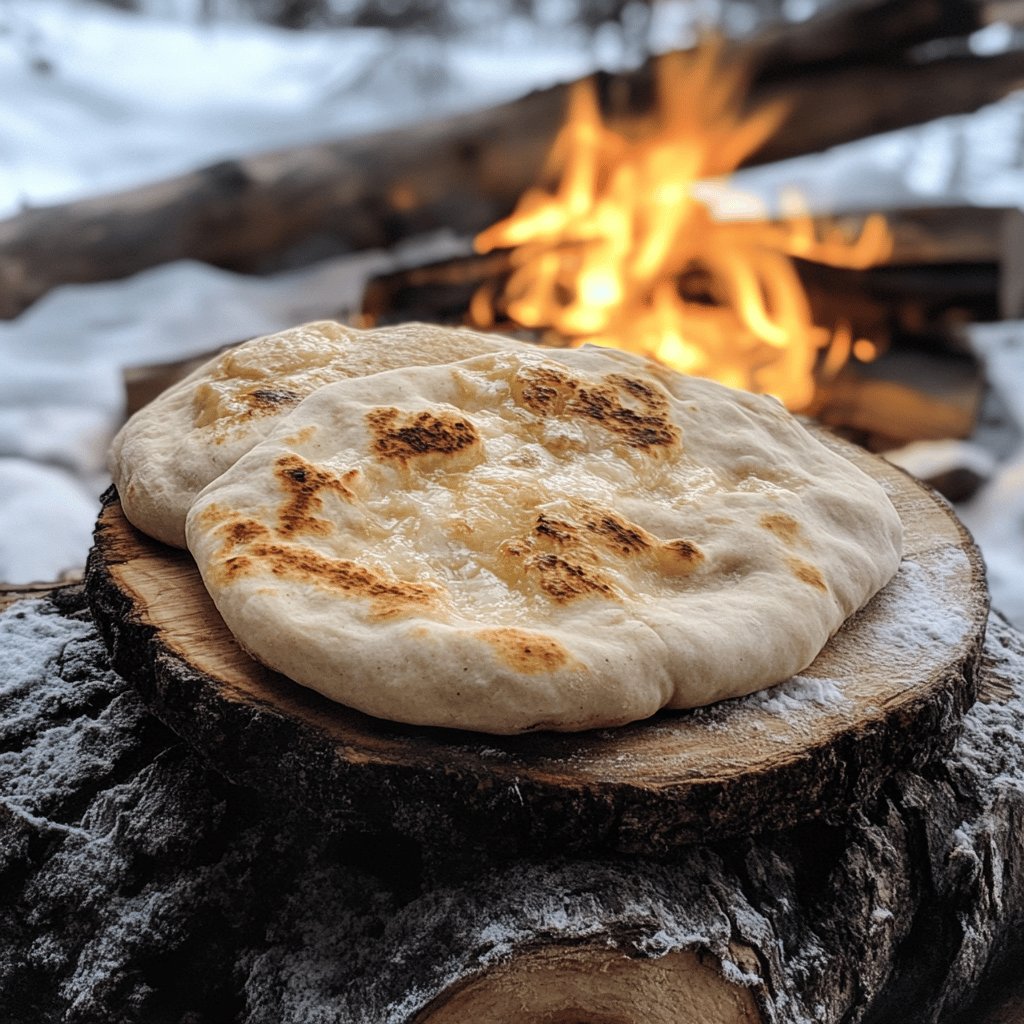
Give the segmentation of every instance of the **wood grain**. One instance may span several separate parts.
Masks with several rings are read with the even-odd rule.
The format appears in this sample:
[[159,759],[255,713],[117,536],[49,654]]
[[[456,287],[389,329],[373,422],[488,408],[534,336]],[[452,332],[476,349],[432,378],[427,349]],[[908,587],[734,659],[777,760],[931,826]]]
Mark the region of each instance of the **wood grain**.
[[666,853],[688,843],[783,828],[814,819],[841,819],[897,770],[919,767],[950,749],[963,713],[975,698],[975,672],[989,604],[981,556],[947,504],[902,472],[852,446],[822,434],[822,439],[883,483],[906,525],[905,560],[895,580],[835,636],[804,675],[841,690],[843,701],[827,703],[790,699],[773,691],[691,712],[666,713],[624,728],[583,733],[500,737],[387,723],[337,705],[256,664],[236,644],[211,603],[189,555],[146,538],[127,523],[113,491],[107,494],[85,580],[91,606],[119,672],[134,682],[160,717],[235,781],[285,794],[345,827],[393,830],[435,847],[471,849],[475,844],[509,852],[567,850]]
[[583,1020],[605,1024],[678,1024],[691,1021],[706,1024],[762,1024],[764,1020],[751,989],[726,979],[716,958],[685,949],[656,959],[631,957],[618,950],[580,945],[572,946],[547,946],[526,950],[445,993],[412,1020],[411,1024],[505,1024],[509,1019],[509,1007],[515,1007],[518,1024],[574,1024]]

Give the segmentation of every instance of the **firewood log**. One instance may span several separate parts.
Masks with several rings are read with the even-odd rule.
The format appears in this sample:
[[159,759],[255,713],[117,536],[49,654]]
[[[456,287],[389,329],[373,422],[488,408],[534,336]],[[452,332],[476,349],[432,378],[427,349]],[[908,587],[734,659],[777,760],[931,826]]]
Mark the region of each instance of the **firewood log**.
[[[167,181],[110,196],[26,211],[0,223],[0,317],[12,317],[58,283],[114,279],[172,259],[191,258],[242,271],[263,271],[320,253],[386,246],[413,234],[443,227],[471,235],[507,212],[521,192],[534,182],[564,113],[567,86],[557,86],[483,111],[383,133],[225,161]],[[901,5],[916,10],[961,9],[963,4],[890,3],[854,7],[847,17],[854,30],[835,34],[832,48],[811,48],[808,59],[796,59],[794,38],[813,39],[813,26],[803,25],[771,38],[759,57],[756,45],[739,49],[759,66],[749,101],[782,100],[790,111],[776,134],[749,161],[764,162],[820,150],[839,143],[946,115],[971,111],[1002,96],[1024,80],[1024,54],[1018,51],[987,57],[950,57],[919,63],[905,56],[907,44],[954,31],[949,20],[897,17]],[[647,67],[631,75],[598,75],[599,89],[607,109],[633,108],[651,93],[651,70]],[[864,9],[906,21],[905,28],[886,39],[857,18]],[[837,52],[852,46],[859,63],[840,60]],[[868,60],[863,41],[879,44]]]

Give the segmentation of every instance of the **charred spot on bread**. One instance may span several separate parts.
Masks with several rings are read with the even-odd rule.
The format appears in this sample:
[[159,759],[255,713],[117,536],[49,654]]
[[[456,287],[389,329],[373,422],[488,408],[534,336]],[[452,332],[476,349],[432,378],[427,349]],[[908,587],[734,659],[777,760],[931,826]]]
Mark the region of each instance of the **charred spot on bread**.
[[519,402],[541,417],[559,416],[589,420],[615,434],[632,448],[653,449],[674,447],[680,443],[680,429],[672,422],[669,398],[661,388],[653,382],[623,374],[612,373],[595,382],[585,382],[577,379],[564,369],[542,365],[522,368],[513,385],[513,394]]
[[252,559],[243,555],[229,557],[221,563],[221,571],[225,579],[229,581],[235,578],[249,574],[254,569]]
[[588,532],[609,549],[625,556],[638,554],[650,548],[649,535],[640,527],[609,511],[601,511],[583,516],[583,523]]
[[324,535],[332,531],[333,525],[313,514],[323,510],[322,491],[332,492],[349,502],[355,497],[344,481],[352,478],[350,470],[343,478],[328,470],[307,461],[297,454],[289,453],[278,458],[275,464],[275,474],[280,488],[285,494],[285,503],[279,508],[277,529],[280,534],[288,536],[298,533],[310,533]]
[[688,575],[696,570],[706,559],[704,552],[691,540],[680,538],[664,542],[660,547],[659,552],[660,556],[659,561],[664,571],[674,575]]
[[578,534],[572,524],[545,513],[538,513],[533,531],[536,536],[552,541],[560,545],[569,543],[577,539]]
[[203,528],[215,532],[222,540],[220,555],[225,556],[237,547],[259,540],[270,539],[270,530],[258,520],[238,514],[216,503],[211,503],[199,512],[199,522]]
[[444,410],[402,414],[397,408],[377,408],[367,414],[366,420],[372,434],[371,448],[378,457],[403,463],[420,456],[451,456],[479,443],[479,437],[475,427],[466,417]]
[[611,511],[582,502],[572,502],[572,509],[577,521],[573,522],[544,512],[537,515],[533,531],[535,537],[561,547],[571,546],[581,552],[596,554],[593,550],[594,544],[610,552],[624,556],[636,555],[651,547],[651,540],[646,531]]
[[790,515],[780,512],[765,513],[759,521],[763,528],[773,533],[786,543],[793,544],[800,536],[800,523]]
[[[676,446],[680,440],[679,428],[670,420],[670,403],[664,394],[638,379],[619,374],[611,374],[605,377],[604,383],[579,389],[578,395],[569,409],[596,422],[618,435],[631,447],[642,449]],[[641,407],[636,408],[623,402],[623,391]]]
[[218,530],[224,540],[225,547],[230,549],[256,541],[269,539],[270,535],[268,528],[254,519],[240,517],[224,524]]
[[567,371],[549,365],[523,367],[516,376],[513,386],[513,392],[519,402],[539,415],[559,415],[563,410],[566,402],[579,387],[579,383]]
[[372,616],[376,619],[388,619],[416,610],[435,605],[442,590],[438,586],[399,579],[379,570],[345,559],[331,558],[303,545],[259,542],[248,546],[243,554],[226,559],[220,563],[224,580],[229,581],[239,576],[260,572],[282,579],[303,583],[369,601]]
[[551,553],[531,556],[525,563],[542,591],[555,600],[562,603],[588,596],[613,596],[614,589],[599,571]]
[[296,404],[302,396],[294,391],[279,387],[261,386],[242,393],[243,400],[253,412],[273,412],[285,407]]

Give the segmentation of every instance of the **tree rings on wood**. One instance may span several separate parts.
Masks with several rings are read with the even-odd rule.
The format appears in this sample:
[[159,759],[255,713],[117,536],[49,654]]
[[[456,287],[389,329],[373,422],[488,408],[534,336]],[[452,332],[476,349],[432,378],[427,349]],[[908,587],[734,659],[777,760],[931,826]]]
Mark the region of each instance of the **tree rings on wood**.
[[944,500],[886,462],[821,432],[821,439],[877,479],[890,495],[905,525],[905,559],[895,579],[838,632],[807,671],[776,688],[695,711],[667,712],[630,726],[577,734],[536,734],[502,737],[410,726],[376,720],[332,702],[256,664],[238,646],[218,615],[188,554],[153,541],[127,524],[114,491],[107,493],[85,579],[90,603],[118,670],[135,684],[158,716],[198,749],[230,779],[304,803],[321,827],[397,833],[438,849],[490,849],[497,853],[606,851],[664,855],[683,845],[784,828],[816,819],[840,820],[896,771],[920,767],[948,750],[975,695],[975,675],[989,606],[982,559],[968,534]]

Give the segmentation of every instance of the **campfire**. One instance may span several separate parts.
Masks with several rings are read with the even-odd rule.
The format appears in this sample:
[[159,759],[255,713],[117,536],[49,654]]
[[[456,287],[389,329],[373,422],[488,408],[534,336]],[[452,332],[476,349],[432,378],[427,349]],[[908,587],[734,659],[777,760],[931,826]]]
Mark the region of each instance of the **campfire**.
[[868,216],[854,240],[833,224],[820,231],[795,200],[796,216],[772,223],[756,201],[730,186],[729,175],[776,130],[785,109],[777,102],[744,112],[745,70],[722,61],[720,41],[710,41],[691,54],[664,55],[655,66],[657,109],[632,132],[614,130],[603,122],[592,80],[576,83],[570,94],[567,121],[554,142],[545,171],[554,185],[527,190],[512,215],[478,234],[474,244],[480,254],[508,248],[510,271],[503,279],[487,281],[473,295],[467,316],[471,324],[489,330],[502,318],[534,331],[548,344],[596,344],[637,352],[686,373],[713,378],[731,386],[773,394],[794,410],[812,405],[817,377],[833,378],[851,353],[868,361],[877,353],[871,340],[852,337],[850,323],[818,324],[792,258],[796,256],[833,266],[861,269],[888,258],[893,247],[882,217]]
[[[837,106],[834,132],[826,139],[799,119],[820,64],[791,87],[765,86],[766,52],[709,39],[693,50],[665,55],[638,74],[576,81],[565,90],[560,122],[539,147],[535,128],[509,116],[511,139],[482,143],[481,173],[499,162],[521,179],[523,154],[536,150],[538,171],[489,223],[475,225],[463,254],[410,266],[371,278],[363,294],[360,321],[365,327],[416,319],[511,333],[551,346],[600,345],[629,350],[681,371],[771,396],[875,451],[889,451],[919,440],[970,437],[985,393],[980,369],[963,341],[963,325],[1007,315],[1006,272],[1019,212],[999,209],[948,208],[812,213],[798,192],[784,188],[772,205],[737,185],[734,173],[756,163],[856,137],[859,129],[846,124],[850,101]],[[402,211],[418,209],[427,184],[401,191]],[[535,97],[525,98],[521,114],[537,113]],[[823,75],[832,88],[845,72]],[[944,61],[926,65],[935,74]]]

